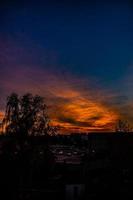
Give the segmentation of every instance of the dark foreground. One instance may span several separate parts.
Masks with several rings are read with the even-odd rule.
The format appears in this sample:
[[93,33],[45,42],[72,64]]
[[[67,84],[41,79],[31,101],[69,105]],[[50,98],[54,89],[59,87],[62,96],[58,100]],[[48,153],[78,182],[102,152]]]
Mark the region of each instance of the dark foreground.
[[115,198],[120,199],[133,199],[133,134],[131,133],[126,134],[122,133],[116,133],[112,134],[100,134],[80,135],[62,136],[40,137],[29,137],[24,139],[20,138],[1,136],[0,141],[0,199],[27,200],[41,200],[43,199],[48,200],[52,199],[65,200],[80,200],[111,199]]

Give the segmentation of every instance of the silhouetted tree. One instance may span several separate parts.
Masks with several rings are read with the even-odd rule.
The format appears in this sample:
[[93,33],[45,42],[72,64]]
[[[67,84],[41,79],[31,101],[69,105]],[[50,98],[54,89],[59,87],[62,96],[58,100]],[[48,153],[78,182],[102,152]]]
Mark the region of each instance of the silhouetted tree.
[[125,133],[133,131],[132,130],[132,129],[127,121],[119,120],[116,126],[116,132],[124,132]]
[[5,116],[3,121],[4,125],[6,128],[6,133],[10,134],[26,136],[27,135],[45,135],[54,134],[55,127],[50,126],[50,120],[47,114],[47,107],[45,103],[44,102],[44,98],[40,96],[37,95],[33,96],[34,95],[28,93],[20,97],[17,94],[13,93],[7,98],[7,102]]
[[4,117],[3,122],[6,128],[6,131],[12,133],[16,133],[18,130],[19,114],[19,99],[17,94],[13,93],[7,98],[7,103],[6,107],[5,118]]

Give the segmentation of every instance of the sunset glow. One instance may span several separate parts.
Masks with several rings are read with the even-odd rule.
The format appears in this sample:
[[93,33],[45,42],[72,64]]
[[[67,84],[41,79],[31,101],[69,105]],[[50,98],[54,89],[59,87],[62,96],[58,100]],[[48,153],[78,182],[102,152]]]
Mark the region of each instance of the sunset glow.
[[[90,100],[83,97],[77,97],[70,99],[69,102],[61,105],[57,105],[56,108],[59,112],[53,112],[53,117],[56,116],[53,120],[54,123],[69,131],[85,132],[96,131],[105,131],[114,130],[115,124],[118,118],[118,115],[114,111],[103,105],[95,101]],[[66,95],[66,100],[67,98],[67,93]]]
[[[82,84],[78,85],[78,79],[69,76],[64,80],[62,76],[58,74],[58,77],[53,73],[39,69],[34,71],[30,68],[24,68],[20,70],[15,69],[16,77],[15,81],[12,78],[12,72],[8,78],[10,82],[10,87],[15,88],[12,90],[21,95],[25,92],[30,92],[34,94],[38,94],[44,96],[46,103],[48,106],[48,113],[50,117],[52,125],[60,126],[60,132],[63,133],[76,132],[80,132],[105,131],[114,131],[116,121],[118,120],[119,116],[118,112],[114,108],[107,105],[103,102],[103,98],[102,96],[104,92],[104,97],[109,98],[105,92],[101,90],[101,94],[96,88],[91,89],[88,85],[87,92],[84,88],[86,87],[86,81],[82,81]],[[5,91],[10,89],[7,84],[6,80],[4,78],[5,84]],[[32,79],[29,78],[32,73]],[[20,84],[22,80],[24,84]]]
[[51,4],[48,2],[40,7],[39,5],[33,6],[27,3],[24,7],[16,3],[14,7],[7,5],[2,7],[2,13],[4,13],[4,17],[1,24],[0,43],[0,109],[3,114],[5,110],[7,96],[14,92],[20,95],[27,93],[37,94],[43,96],[48,107],[48,112],[52,124],[60,126],[60,133],[79,132],[89,132],[94,131],[99,132],[108,131],[106,132],[114,131],[116,123],[120,118],[128,120],[133,125],[133,114],[132,110],[133,100],[132,90],[133,86],[132,47],[132,30],[130,26],[130,17],[132,13],[127,4],[107,3],[103,6],[99,4],[88,3],[87,7],[83,2],[83,7],[78,4],[74,7],[71,3],[68,7],[65,3],[61,5]]

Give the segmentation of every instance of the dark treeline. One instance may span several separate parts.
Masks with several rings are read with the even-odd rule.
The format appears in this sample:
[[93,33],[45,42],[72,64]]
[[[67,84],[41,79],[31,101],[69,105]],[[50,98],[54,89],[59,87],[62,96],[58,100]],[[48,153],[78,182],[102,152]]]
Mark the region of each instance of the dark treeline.
[[47,113],[47,107],[45,103],[44,102],[44,98],[40,96],[37,95],[33,96],[34,95],[28,93],[20,97],[15,93],[12,93],[7,99],[6,109],[5,112],[5,116],[2,123],[6,135],[12,135],[24,137],[30,135],[48,135],[55,134],[57,129],[57,127],[50,126],[50,120]]

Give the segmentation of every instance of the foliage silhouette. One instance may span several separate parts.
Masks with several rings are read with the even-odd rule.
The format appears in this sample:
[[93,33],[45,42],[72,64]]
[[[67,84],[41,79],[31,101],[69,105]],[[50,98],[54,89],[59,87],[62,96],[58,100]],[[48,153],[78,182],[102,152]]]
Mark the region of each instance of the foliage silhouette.
[[57,129],[56,127],[50,126],[50,120],[47,114],[47,107],[45,103],[44,102],[44,98],[40,96],[37,95],[33,96],[32,94],[28,93],[20,97],[16,93],[12,93],[7,99],[6,109],[5,114],[5,116],[3,120],[3,125],[5,128],[6,133],[9,135],[23,136],[32,135],[53,135],[56,133]]
[[119,120],[116,126],[116,132],[120,132],[127,133],[132,132],[132,128],[127,121]]

